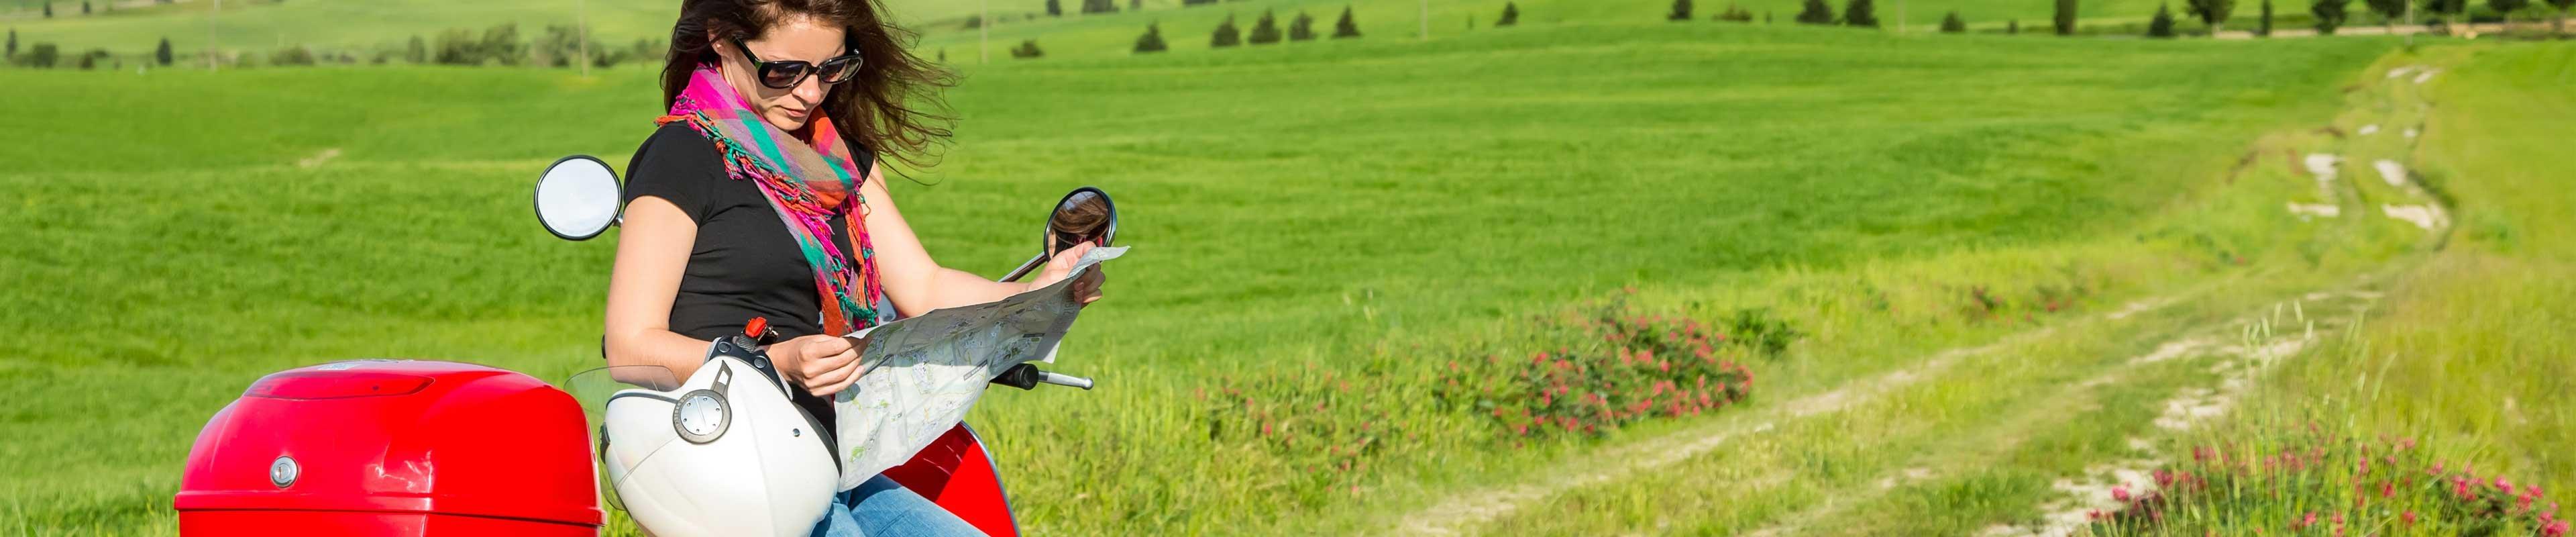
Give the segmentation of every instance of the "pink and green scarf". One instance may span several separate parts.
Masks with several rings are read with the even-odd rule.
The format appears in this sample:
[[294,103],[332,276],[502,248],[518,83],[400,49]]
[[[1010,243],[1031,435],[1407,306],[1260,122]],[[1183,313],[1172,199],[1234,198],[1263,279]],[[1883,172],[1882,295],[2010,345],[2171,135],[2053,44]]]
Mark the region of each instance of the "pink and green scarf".
[[[807,127],[795,133],[780,130],[762,119],[710,64],[700,66],[659,124],[683,121],[718,145],[730,179],[754,181],[796,240],[815,276],[825,334],[840,335],[881,322],[879,307],[883,292],[864,222],[865,200],[857,189],[867,179],[831,121],[822,114],[814,114]],[[845,254],[832,240],[831,217],[846,216],[847,234],[858,250],[855,256]]]

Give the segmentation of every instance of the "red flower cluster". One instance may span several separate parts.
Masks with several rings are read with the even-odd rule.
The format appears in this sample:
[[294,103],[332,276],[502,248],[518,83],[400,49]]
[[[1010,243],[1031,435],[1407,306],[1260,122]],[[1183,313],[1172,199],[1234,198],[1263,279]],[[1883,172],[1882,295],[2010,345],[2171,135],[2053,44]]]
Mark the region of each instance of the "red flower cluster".
[[1642,419],[1692,416],[1742,401],[1749,395],[1755,375],[1734,359],[1745,351],[1742,347],[1722,345],[1726,339],[1695,320],[1629,314],[1615,306],[1603,315],[1575,323],[1587,337],[1579,338],[1585,345],[1533,353],[1521,360],[1488,355],[1481,363],[1449,364],[1440,396],[1461,405],[1473,405],[1480,414],[1490,417],[1513,438],[1557,434],[1599,434]]
[[2112,492],[2123,508],[2091,517],[2099,534],[2147,534],[2175,512],[2220,518],[2233,514],[2289,513],[2287,528],[2294,532],[2313,530],[2340,535],[2355,527],[2414,527],[2418,524],[2440,524],[2426,529],[2445,533],[2500,534],[2514,527],[2544,537],[2566,537],[2571,522],[2558,518],[2559,505],[2546,500],[2541,486],[2516,486],[2507,476],[2480,477],[2465,463],[2453,472],[2445,463],[2427,460],[2411,439],[2384,439],[2371,443],[2324,433],[2312,426],[2272,448],[2251,450],[2225,445],[2194,447],[2190,462],[2155,471],[2156,489],[2139,495],[2122,486]]

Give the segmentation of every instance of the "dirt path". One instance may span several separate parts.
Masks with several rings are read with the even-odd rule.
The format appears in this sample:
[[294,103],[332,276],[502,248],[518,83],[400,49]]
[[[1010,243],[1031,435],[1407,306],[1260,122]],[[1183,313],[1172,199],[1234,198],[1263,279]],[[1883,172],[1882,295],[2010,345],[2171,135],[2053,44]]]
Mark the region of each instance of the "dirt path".
[[[1524,506],[1560,492],[1620,480],[1639,473],[1667,467],[1711,451],[1736,438],[1771,430],[1778,422],[1835,413],[1875,400],[1882,395],[1938,376],[1958,362],[2046,338],[2059,330],[2055,327],[2044,327],[2011,335],[1986,345],[1947,350],[1930,356],[1911,366],[1849,382],[1833,389],[1802,397],[1725,424],[1680,432],[1583,455],[1586,461],[1625,461],[1570,475],[1553,473],[1536,476],[1527,484],[1455,494],[1430,508],[1405,517],[1396,532],[1409,535],[1454,535],[1467,528],[1508,515]],[[2115,311],[2075,322],[2116,322],[2179,302],[2179,297],[2156,297],[2133,302]],[[2203,287],[2190,292],[2195,294],[2210,289]]]

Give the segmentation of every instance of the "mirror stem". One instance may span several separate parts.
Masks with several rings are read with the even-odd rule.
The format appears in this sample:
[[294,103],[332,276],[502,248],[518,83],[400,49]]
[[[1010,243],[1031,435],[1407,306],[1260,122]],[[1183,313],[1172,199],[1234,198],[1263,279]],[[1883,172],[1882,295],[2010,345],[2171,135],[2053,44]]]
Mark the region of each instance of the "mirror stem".
[[1029,273],[1042,266],[1049,260],[1047,255],[1039,255],[1032,258],[997,281],[1002,282],[1015,282],[1024,277]]

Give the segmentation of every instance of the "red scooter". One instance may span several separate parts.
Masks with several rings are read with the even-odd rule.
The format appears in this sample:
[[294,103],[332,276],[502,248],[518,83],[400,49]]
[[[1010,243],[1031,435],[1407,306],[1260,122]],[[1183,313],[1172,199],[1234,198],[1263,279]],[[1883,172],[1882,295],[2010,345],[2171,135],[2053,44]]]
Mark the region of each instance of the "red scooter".
[[[471,364],[404,360],[356,360],[294,369],[265,376],[212,418],[195,441],[174,505],[185,535],[271,535],[288,530],[318,534],[417,535],[595,535],[605,520],[600,507],[604,434],[573,395],[523,374]],[[1016,536],[1019,529],[990,453],[969,426],[961,423],[885,475],[990,535]],[[622,194],[614,172],[594,157],[574,156],[557,161],[538,181],[534,202],[541,224],[559,238],[577,241],[593,238],[617,223]],[[1104,191],[1086,186],[1063,197],[1050,215],[1039,254],[1002,279],[1017,280],[1065,248],[1088,241],[1107,247],[1116,234],[1116,209]],[[1051,384],[1089,390],[1091,380],[1041,370],[1032,362],[1005,370],[990,382],[1025,389]],[[577,393],[600,381],[583,379],[603,368],[566,381]]]

